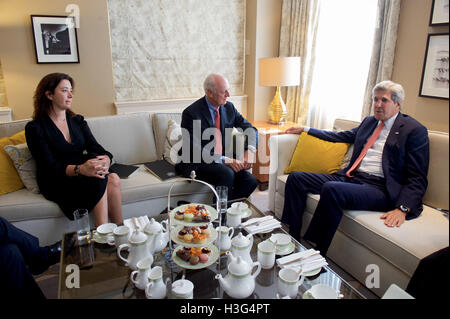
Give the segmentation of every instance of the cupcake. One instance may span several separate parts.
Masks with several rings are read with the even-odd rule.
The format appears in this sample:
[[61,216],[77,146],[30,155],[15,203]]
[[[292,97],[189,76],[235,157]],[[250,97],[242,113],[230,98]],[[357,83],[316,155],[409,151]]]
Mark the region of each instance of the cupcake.
[[205,247],[204,248],[203,247],[201,251],[202,253],[203,254],[209,255],[211,254],[211,250],[209,248]]
[[178,238],[180,239],[184,239],[184,237],[187,233],[187,231],[183,229],[179,231],[178,234]]
[[191,234],[185,234],[183,238],[184,242],[189,243],[191,243],[193,239],[193,235]]
[[188,214],[184,214],[184,221],[188,222],[192,222],[192,221],[194,217],[194,215],[190,213],[186,213]]
[[177,211],[175,214],[175,219],[179,220],[183,220],[184,218],[184,213],[180,211]]
[[205,236],[203,235],[196,235],[198,236],[194,236],[193,241],[192,239],[193,243],[197,244],[201,244],[205,242]]

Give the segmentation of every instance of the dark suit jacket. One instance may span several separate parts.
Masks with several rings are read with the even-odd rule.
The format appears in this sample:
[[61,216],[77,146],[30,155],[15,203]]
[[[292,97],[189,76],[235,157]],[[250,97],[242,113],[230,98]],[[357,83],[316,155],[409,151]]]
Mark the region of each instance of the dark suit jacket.
[[[204,160],[209,156],[201,156],[204,155],[213,155],[215,143],[213,134],[208,135],[205,131],[209,128],[214,128],[213,121],[205,97],[203,97],[189,106],[183,111],[181,124],[183,139],[183,146],[179,153],[181,159],[181,163],[177,164],[177,170],[186,171],[190,172],[192,164],[209,163]],[[222,155],[232,158],[233,154],[229,154],[230,150],[230,144],[232,140],[231,132],[233,128],[238,128],[245,132],[254,133],[246,135],[247,137],[244,149],[248,150],[248,145],[253,145],[256,149],[258,138],[257,129],[239,113],[231,102],[228,102],[219,108],[220,112],[222,139]],[[188,168],[185,164],[189,164]],[[202,154],[203,152],[208,154]]]
[[68,143],[60,131],[49,117],[46,115],[39,119],[31,121],[26,125],[25,130],[26,138],[29,149],[36,162],[37,170],[37,181],[41,192],[45,195],[52,192],[61,185],[56,181],[67,178],[65,171],[68,165],[82,164],[87,160],[98,155],[107,155],[112,159],[113,155],[102,147],[95,139],[90,130],[87,123],[80,114],[70,118],[66,115],[72,143]]
[[[405,219],[410,219],[419,216],[423,209],[422,204],[422,198],[425,193],[428,184],[427,177],[429,162],[429,142],[427,129],[417,121],[411,117],[405,114],[399,113],[392,127],[388,136],[383,150],[382,159],[382,166],[386,184],[386,188],[391,200],[396,207],[403,205],[412,209],[407,215]],[[343,170],[336,173],[339,174],[344,174],[353,164],[361,152],[366,142],[377,126],[378,122],[372,115],[364,119],[359,126],[351,130],[342,132],[332,132],[319,130],[311,128],[307,134],[332,142],[342,142],[355,144],[350,164]]]

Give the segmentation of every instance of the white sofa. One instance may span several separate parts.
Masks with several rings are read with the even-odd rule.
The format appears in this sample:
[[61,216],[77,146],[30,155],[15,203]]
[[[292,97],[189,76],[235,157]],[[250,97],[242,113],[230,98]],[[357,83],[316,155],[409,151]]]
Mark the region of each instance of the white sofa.
[[[93,134],[101,145],[113,154],[115,163],[134,164],[152,161],[162,158],[169,118],[180,124],[181,119],[181,113],[154,113],[145,112],[139,113],[90,118],[86,119]],[[76,224],[64,216],[58,205],[45,199],[41,194],[35,194],[23,188],[17,191],[0,196],[0,215],[18,227],[38,237],[41,245],[47,245],[61,239],[63,233],[75,230]],[[121,180],[123,213],[124,219],[134,216],[151,215],[157,215],[167,207],[167,194],[174,180],[161,181],[142,167],[131,178]],[[176,183],[172,191],[171,206],[175,207],[179,200],[209,203],[212,199],[212,195],[208,187],[199,183],[185,182]],[[0,123],[0,138],[10,136],[24,129],[26,123],[30,120],[22,120],[5,123]],[[94,225],[94,220],[92,215],[90,224]]]
[[[448,215],[435,208],[448,210],[449,204],[449,137],[447,133],[429,131],[430,147],[430,165],[428,175],[429,184],[423,200],[424,204],[424,210],[418,218],[407,221],[399,228],[390,228],[384,225],[380,218],[381,212],[365,211],[345,211],[342,219],[327,255],[330,259],[379,296],[383,295],[387,288],[393,283],[405,289],[420,260],[430,254],[449,245],[449,226]],[[281,219],[284,203],[284,190],[287,177],[284,172],[291,159],[298,141],[298,135],[287,134],[270,137],[269,145],[270,149],[269,208]],[[303,219],[302,237],[313,215],[320,196],[309,194]],[[334,124],[334,130],[338,131],[350,129],[357,126],[358,122],[336,120]],[[373,277],[379,269],[379,286]]]

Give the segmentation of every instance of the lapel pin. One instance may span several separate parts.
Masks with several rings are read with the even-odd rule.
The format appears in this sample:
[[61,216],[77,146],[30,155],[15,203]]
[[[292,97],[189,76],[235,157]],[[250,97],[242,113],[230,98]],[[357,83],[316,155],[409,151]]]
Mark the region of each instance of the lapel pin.
[[398,130],[397,132],[395,132],[396,135],[400,135],[399,134]]

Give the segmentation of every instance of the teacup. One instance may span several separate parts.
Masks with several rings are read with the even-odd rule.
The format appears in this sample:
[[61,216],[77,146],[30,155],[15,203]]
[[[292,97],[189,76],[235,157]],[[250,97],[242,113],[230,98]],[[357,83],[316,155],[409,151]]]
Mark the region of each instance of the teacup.
[[130,234],[130,231],[129,227],[125,226],[117,226],[113,231],[113,237],[108,237],[107,242],[108,240],[108,244],[117,246],[118,247],[123,244],[128,243],[128,238]]
[[230,227],[237,227],[241,224],[242,220],[242,216],[241,211],[237,208],[235,207],[231,207],[227,209],[227,213],[226,216],[227,218],[226,225]]
[[101,240],[108,241],[108,238],[112,238],[114,229],[117,228],[117,225],[113,223],[106,223],[97,227],[96,230],[97,235]]
[[248,205],[246,203],[240,202],[236,202],[231,205],[232,208],[236,208],[238,210],[242,213],[246,212],[248,209]]
[[343,294],[340,294],[340,292],[327,285],[323,284],[319,284],[312,286],[304,295],[304,299],[338,299],[343,298]]
[[282,296],[288,296],[292,298],[296,297],[300,286],[303,282],[305,277],[301,276],[302,268],[285,267],[280,270],[278,274],[278,293]]
[[269,239],[270,241],[276,245],[276,247],[277,251],[282,252],[288,249],[290,244],[291,244],[291,236],[290,236],[286,234],[276,233],[278,234],[273,234]]
[[257,258],[261,265],[261,268],[265,269],[269,269],[273,267],[275,262],[275,256],[276,248],[274,244],[270,241],[266,240],[258,244],[257,249]]
[[174,299],[193,299],[193,294],[194,286],[192,282],[188,280],[184,279],[185,277],[183,274],[182,278],[172,283],[172,293],[171,297]]

